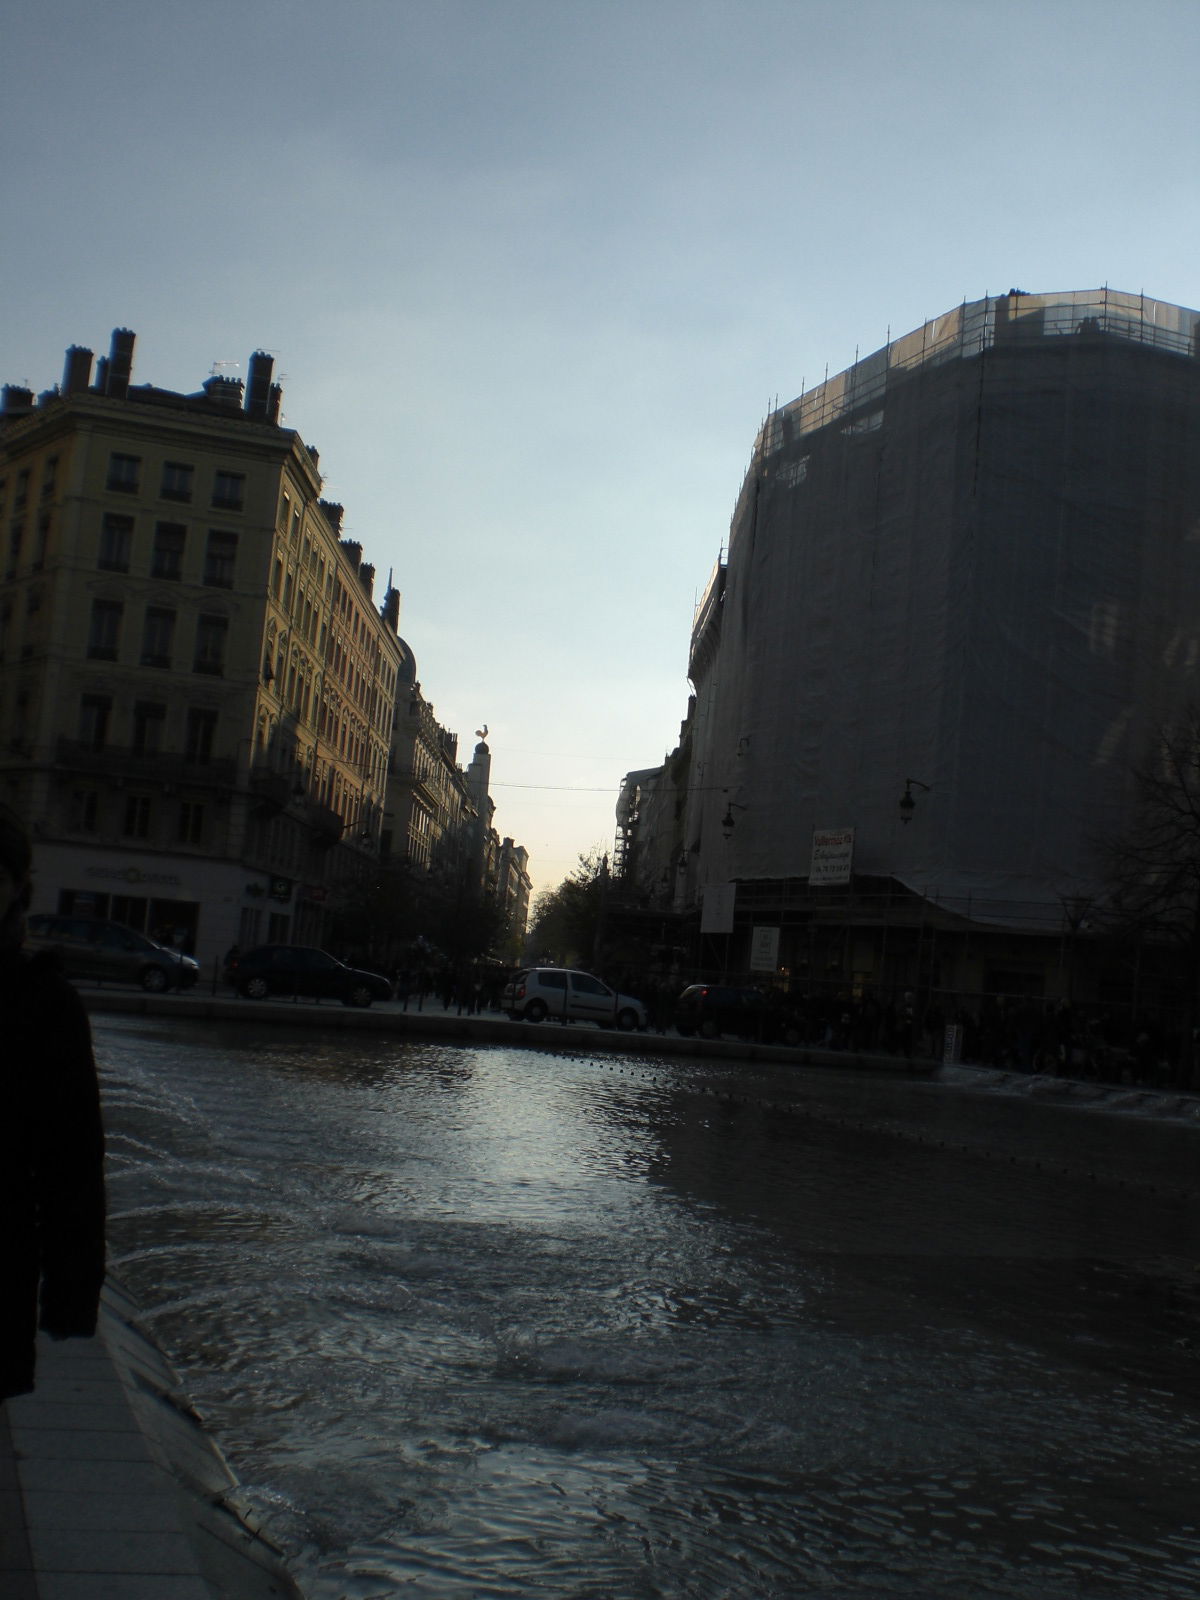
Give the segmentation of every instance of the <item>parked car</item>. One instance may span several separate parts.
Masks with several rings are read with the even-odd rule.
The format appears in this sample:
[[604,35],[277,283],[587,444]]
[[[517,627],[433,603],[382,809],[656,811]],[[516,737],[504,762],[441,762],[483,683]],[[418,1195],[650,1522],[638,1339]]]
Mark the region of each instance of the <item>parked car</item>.
[[697,1034],[707,1039],[729,1034],[740,1038],[795,1045],[803,1040],[803,1018],[787,1004],[786,997],[777,998],[758,989],[723,985],[695,984],[685,989],[676,1003],[675,1022],[678,1032],[686,1038]]
[[231,956],[225,969],[237,992],[246,998],[259,999],[272,995],[335,998],[350,1006],[367,1007],[375,1000],[386,1000],[392,997],[392,982],[381,974],[351,967],[324,951],[310,947],[279,945],[267,945]]
[[521,970],[505,985],[502,995],[502,1007],[512,1019],[539,1022],[549,1017],[565,1020],[593,1020],[603,1026],[615,1026],[624,1030],[645,1030],[648,1020],[646,1008],[641,1001],[615,991],[593,975],[572,969],[541,967]]
[[32,950],[49,948],[59,951],[67,977],[82,980],[138,983],[149,992],[163,992],[172,988],[183,990],[194,986],[199,975],[199,964],[192,956],[158,943],[133,928],[105,919],[77,915],[38,913],[27,918],[27,946]]

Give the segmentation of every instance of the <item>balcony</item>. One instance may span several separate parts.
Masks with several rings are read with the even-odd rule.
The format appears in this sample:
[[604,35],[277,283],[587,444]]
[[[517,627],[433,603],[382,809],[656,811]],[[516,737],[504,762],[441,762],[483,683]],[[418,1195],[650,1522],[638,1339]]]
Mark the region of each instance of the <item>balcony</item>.
[[264,818],[274,816],[285,810],[293,798],[297,780],[295,775],[263,767],[251,768],[249,776],[250,792],[257,802],[259,815]]
[[141,782],[208,787],[232,788],[236,769],[233,759],[223,758],[203,760],[176,752],[138,751],[130,747],[107,744],[97,749],[87,742],[61,738],[56,741],[54,764],[72,773],[112,779],[133,779]]
[[344,828],[343,818],[330,807],[318,802],[311,802],[308,808],[307,820],[313,835],[312,842],[314,847],[323,849],[332,847],[340,841]]

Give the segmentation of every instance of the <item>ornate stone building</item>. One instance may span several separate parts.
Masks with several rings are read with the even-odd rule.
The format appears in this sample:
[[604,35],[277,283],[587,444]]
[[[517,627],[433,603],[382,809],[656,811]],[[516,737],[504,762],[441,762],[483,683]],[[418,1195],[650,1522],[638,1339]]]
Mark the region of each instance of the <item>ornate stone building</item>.
[[93,378],[91,351],[71,348],[61,385],[40,395],[9,385],[0,412],[0,517],[5,555],[0,592],[0,794],[35,822],[35,909],[85,909],[173,939],[209,962],[233,942],[319,942],[326,910],[341,888],[370,867],[379,850],[393,710],[402,662],[397,591],[375,601],[373,572],[357,542],[341,537],[342,508],[324,501],[317,452],[279,422],[280,395],[267,354],[251,356],[247,384],[215,375],[191,395],[132,383],[134,334],[118,329]]

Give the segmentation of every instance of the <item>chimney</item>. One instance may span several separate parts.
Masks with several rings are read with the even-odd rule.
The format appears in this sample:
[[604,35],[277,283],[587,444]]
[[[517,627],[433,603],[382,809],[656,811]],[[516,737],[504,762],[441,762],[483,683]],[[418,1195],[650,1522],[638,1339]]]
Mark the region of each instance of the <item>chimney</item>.
[[124,400],[127,396],[132,369],[135,334],[127,329],[113,329],[106,372],[105,392],[109,397]]
[[361,585],[369,600],[373,598],[373,586],[375,574],[374,564],[364,563],[359,567],[359,576]]
[[273,357],[263,351],[256,351],[250,357],[245,408],[247,414],[255,419],[267,420],[273,367]]
[[67,349],[62,384],[62,393],[67,396],[86,391],[90,383],[93,353],[90,349],[73,345]]
[[390,587],[386,592],[381,611],[382,617],[393,631],[398,632],[400,616],[400,609],[401,595],[398,589]]
[[[320,500],[319,505],[334,533],[340,533],[344,510],[341,504]],[[361,545],[359,549],[361,555]]]
[[341,540],[340,544],[356,572],[361,564],[362,554],[362,546],[360,542],[349,540]]
[[24,415],[32,412],[34,405],[33,391],[20,385],[4,385],[0,397],[0,408],[5,415],[11,416]]
[[203,391],[207,399],[214,403],[230,409],[242,409],[243,385],[242,380],[219,375],[208,377],[202,385]]
[[278,425],[281,406],[282,394],[281,385],[274,383],[270,385],[267,410],[267,421],[273,425]]

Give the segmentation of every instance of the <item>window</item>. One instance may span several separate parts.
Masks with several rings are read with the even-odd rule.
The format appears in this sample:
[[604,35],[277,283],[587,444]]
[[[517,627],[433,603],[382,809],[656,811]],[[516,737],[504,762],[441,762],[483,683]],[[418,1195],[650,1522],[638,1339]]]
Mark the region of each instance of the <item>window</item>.
[[145,613],[140,660],[143,666],[170,669],[172,662],[173,636],[177,613],[172,609],[148,606]]
[[106,745],[109,721],[111,713],[111,700],[108,696],[84,695],[81,699],[79,730],[79,741],[92,751],[99,751]]
[[199,673],[218,676],[223,674],[225,650],[228,627],[227,618],[209,615],[201,615],[197,622],[194,670]]
[[181,842],[191,844],[199,844],[203,842],[204,826],[204,805],[194,802],[182,801],[179,808],[177,831],[177,839]]
[[120,629],[124,606],[120,602],[105,600],[93,600],[87,645],[87,656],[91,659],[115,661],[118,655]]
[[242,510],[244,503],[245,478],[243,474],[217,470],[215,474],[212,501],[212,505],[221,509]]
[[141,756],[158,754],[163,749],[163,736],[166,720],[166,706],[160,703],[136,702],[133,715],[133,750],[135,755]]
[[125,573],[129,570],[133,531],[133,518],[125,515],[106,514],[102,521],[98,565],[100,569]]
[[41,491],[41,498],[44,500],[52,497],[55,489],[58,463],[58,456],[51,456],[46,461],[43,468]]
[[9,537],[8,559],[6,569],[6,577],[11,578],[15,575],[19,567],[24,528],[23,522],[14,522],[11,527]]
[[207,540],[203,580],[206,585],[227,588],[233,587],[237,542],[236,533],[210,529]]
[[191,465],[168,461],[163,464],[160,498],[189,503],[192,497],[194,469]]
[[283,579],[283,562],[277,558],[274,563],[271,582],[271,594],[277,601],[280,597]]
[[211,758],[217,724],[217,711],[205,708],[190,708],[187,714],[185,737],[185,759],[191,763],[206,764]]
[[40,571],[44,569],[50,539],[51,521],[49,512],[43,512],[38,516],[33,564],[33,571]]
[[145,839],[149,835],[150,817],[150,800],[147,796],[131,795],[126,797],[122,831],[128,837]]
[[94,789],[73,790],[70,800],[69,826],[72,831],[93,834],[98,831],[99,802],[98,794]]
[[110,457],[106,487],[110,492],[136,493],[139,487],[141,458],[135,456],[113,452]]
[[30,468],[24,468],[18,472],[16,480],[13,505],[14,509],[20,509],[27,505],[30,473]]
[[571,982],[574,989],[578,992],[596,997],[612,998],[612,992],[600,981],[587,975],[573,974]]
[[160,579],[177,581],[181,578],[183,556],[186,538],[186,527],[180,524],[165,522],[158,522],[155,529],[151,568],[151,576]]

